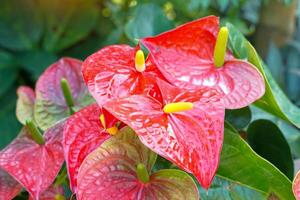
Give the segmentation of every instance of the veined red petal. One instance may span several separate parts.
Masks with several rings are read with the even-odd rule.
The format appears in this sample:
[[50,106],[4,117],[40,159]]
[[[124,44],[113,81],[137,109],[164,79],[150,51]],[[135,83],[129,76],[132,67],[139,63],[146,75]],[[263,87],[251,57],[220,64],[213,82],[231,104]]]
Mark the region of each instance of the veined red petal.
[[213,104],[207,100],[210,96],[206,93],[202,91],[195,91],[194,95],[190,92],[173,87],[159,80],[159,86],[162,90],[164,103],[177,102],[188,100],[195,105],[192,110],[169,114],[165,114],[162,109],[163,104],[153,99],[140,95],[131,96],[127,98],[112,100],[105,104],[104,108],[110,112],[116,117],[135,130],[141,140],[144,144],[155,152],[176,164],[181,168],[194,174],[203,187],[208,188],[215,174],[218,167],[219,159],[222,146],[223,137],[224,109],[220,103]]
[[[100,108],[97,104],[93,104],[79,111],[69,118],[66,123],[64,129],[64,134],[63,141],[65,157],[69,177],[70,181],[70,187],[74,193],[76,191],[78,170],[83,161],[87,155],[98,147],[106,140],[111,136],[106,132],[106,131],[101,124],[100,120],[100,116],[102,113]],[[118,119],[112,118],[108,119],[106,115],[107,126],[109,127],[114,126]]]
[[12,199],[21,191],[22,187],[16,180],[3,170],[0,167],[0,194],[1,200],[10,200]]
[[[64,196],[64,191],[62,186],[57,186],[51,185],[47,190],[40,195],[39,200],[56,200],[56,196],[59,195]],[[34,199],[30,196],[29,200],[33,200]]]
[[64,161],[62,141],[63,123],[60,123],[47,130],[44,135],[45,143],[44,145],[40,145],[34,142],[30,137],[28,133],[26,128],[23,129],[19,137],[18,137],[10,144],[4,149],[0,153],[0,166],[26,188],[26,189],[34,199],[38,199],[39,196],[51,185],[58,173]]
[[92,103],[92,99],[89,95],[88,90],[84,82],[82,77],[81,70],[82,61],[76,59],[70,58],[63,58],[58,61],[50,66],[40,77],[37,82],[36,87],[36,101],[34,115],[35,115],[35,119],[40,128],[44,130],[50,127],[58,121],[65,118],[69,116],[69,110],[61,88],[61,81],[63,78],[67,80],[70,86],[71,91],[74,102],[74,110],[76,111],[83,107]]
[[154,37],[142,39],[141,42],[148,48],[155,63],[167,80],[175,86],[188,89],[195,89],[203,87],[208,87],[218,91],[221,95],[220,99],[224,107],[231,109],[245,107],[261,97],[264,93],[264,83],[262,75],[251,64],[244,61],[236,60],[229,51],[227,52],[224,65],[220,68],[215,67],[213,57],[216,38],[219,28],[218,17],[210,16],[182,25],[177,28]]
[[82,70],[84,79],[88,87],[90,92],[100,106],[101,106],[108,100],[114,98],[120,98],[135,94],[141,94],[141,93],[154,96],[157,94],[157,88],[155,80],[156,77],[164,78],[149,59],[146,60],[146,70],[142,73],[137,71],[135,68],[135,54],[138,48],[133,48],[127,45],[113,45],[104,48],[93,54],[84,61]]

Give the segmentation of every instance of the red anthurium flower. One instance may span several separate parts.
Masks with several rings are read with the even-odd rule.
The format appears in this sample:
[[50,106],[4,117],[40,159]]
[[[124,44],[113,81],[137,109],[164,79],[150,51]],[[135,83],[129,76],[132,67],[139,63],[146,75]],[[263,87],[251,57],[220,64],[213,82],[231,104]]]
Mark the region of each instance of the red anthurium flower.
[[76,192],[78,170],[81,164],[87,155],[98,147],[106,140],[110,138],[110,134],[114,134],[119,129],[115,127],[118,120],[111,115],[105,114],[105,120],[101,124],[100,116],[103,117],[103,115],[100,108],[97,104],[93,104],[85,108],[84,108],[76,113],[68,119],[65,125],[63,142],[64,148],[65,158],[70,181],[70,185],[73,192]]
[[[88,90],[83,80],[81,72],[81,66],[82,62],[80,60],[69,58],[63,58],[58,61],[47,68],[47,69],[40,77],[37,82],[35,92],[36,90],[36,100],[34,110],[34,117],[39,127],[44,130],[50,127],[58,121],[67,117],[70,115],[70,105],[73,111],[76,111],[87,105],[91,104],[93,100],[88,94]],[[69,86],[70,92],[69,102],[66,100],[62,90],[62,81],[64,78],[67,81]]]
[[[57,186],[51,185],[47,190],[40,195],[39,200],[56,200],[65,199],[64,196],[64,191],[62,186]],[[29,200],[33,200],[32,196],[31,198],[30,196]]]
[[51,185],[59,171],[64,161],[63,149],[62,142],[63,123],[60,123],[49,129],[45,132],[44,137],[44,144],[37,144],[31,137],[27,128],[23,128],[19,136],[10,144],[0,152],[0,168],[4,169],[7,172],[26,188],[26,189],[34,199],[39,199],[40,194],[41,194]]
[[196,89],[200,87],[205,86],[217,89],[224,96],[220,99],[225,108],[231,109],[244,107],[255,101],[263,95],[265,90],[263,77],[256,68],[246,61],[235,59],[228,50],[226,53],[226,47],[228,36],[228,28],[219,29],[219,21],[217,17],[213,16],[209,16],[180,26],[173,30],[161,34],[155,37],[146,38],[141,40],[142,44],[146,46],[159,69],[169,82],[179,87],[183,87],[189,89]]
[[12,199],[21,191],[22,187],[16,180],[7,173],[1,169],[0,170],[0,199],[3,200],[10,200]]
[[90,92],[100,106],[102,106],[108,99],[124,97],[134,94],[139,94],[143,93],[157,98],[161,98],[157,95],[159,94],[155,80],[158,77],[164,79],[149,57],[145,61],[143,52],[138,48],[133,48],[127,45],[113,45],[104,48],[93,54],[84,61],[82,70],[84,79],[88,87]]
[[197,188],[192,178],[184,172],[179,170],[169,169],[157,171],[149,176],[156,159],[156,155],[143,145],[139,140],[135,133],[128,127],[124,127],[116,136],[112,137],[106,141],[97,149],[87,156],[79,170],[78,179],[78,185],[77,200],[89,200],[93,199],[106,200],[117,200],[121,199],[130,200],[150,200],[167,199],[190,200],[199,200]]
[[194,174],[203,187],[208,188],[217,170],[222,145],[223,137],[224,108],[216,102],[219,100],[218,93],[213,90],[205,88],[193,91],[184,90],[174,87],[163,81],[157,80],[162,96],[162,101],[158,101],[143,95],[133,95],[125,98],[108,101],[103,107],[117,118],[134,129],[143,143],[157,153],[176,164],[181,168]]

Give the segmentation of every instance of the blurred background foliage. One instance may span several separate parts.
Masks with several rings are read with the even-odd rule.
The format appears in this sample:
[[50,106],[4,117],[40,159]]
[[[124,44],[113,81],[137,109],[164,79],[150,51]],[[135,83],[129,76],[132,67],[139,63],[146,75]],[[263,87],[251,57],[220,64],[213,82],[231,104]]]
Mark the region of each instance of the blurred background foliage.
[[[268,65],[274,77],[295,105],[300,105],[300,32],[299,20],[300,14],[300,6],[296,0],[171,0],[167,1],[163,0],[33,0],[1,0],[0,15],[0,149],[16,136],[21,126],[17,121],[15,116],[16,88],[21,85],[28,85],[34,87],[35,81],[45,68],[62,56],[68,56],[83,59],[100,48],[109,44],[126,43],[134,45],[139,38],[160,33],[183,23],[208,15],[219,15],[223,24],[229,22],[235,25],[252,43]],[[261,111],[256,108],[252,107],[234,111],[227,112],[226,117],[242,134],[246,133],[248,124],[256,119],[266,119],[271,120],[275,127],[273,131],[279,134],[277,142],[280,148],[291,148],[293,158],[300,158],[300,137],[299,130],[277,118]],[[256,130],[265,123],[254,122],[250,128]],[[291,166],[286,166],[287,176],[292,177]],[[256,141],[251,135],[250,144],[254,147]],[[273,161],[280,167],[281,159]],[[266,138],[258,140],[268,142],[267,134]],[[281,162],[286,162],[285,157]]]

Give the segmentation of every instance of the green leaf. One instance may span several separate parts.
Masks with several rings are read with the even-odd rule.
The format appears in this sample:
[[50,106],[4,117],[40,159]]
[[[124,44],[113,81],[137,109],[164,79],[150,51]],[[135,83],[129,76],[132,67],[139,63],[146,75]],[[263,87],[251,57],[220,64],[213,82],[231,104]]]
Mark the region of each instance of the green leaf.
[[267,199],[267,195],[264,193],[262,193],[239,183],[240,182],[236,182],[228,180],[220,176],[216,176],[213,181],[211,186],[208,191],[208,192],[200,187],[200,199],[203,200],[218,200],[222,199],[231,200],[263,200]]
[[281,172],[273,165],[266,160],[261,157],[253,151],[249,145],[237,134],[225,129],[224,141],[221,155],[220,164],[217,174],[233,181],[239,182],[240,184],[245,185],[268,195],[274,194],[280,198],[278,199],[294,199],[292,191],[292,184],[290,180]]
[[40,0],[41,5],[41,9],[44,15],[45,19],[45,37],[43,41],[43,46],[45,50],[52,52],[56,52],[69,47],[76,43],[87,36],[89,34],[96,24],[97,19],[98,15],[97,2],[94,0],[63,0],[65,1],[58,0],[54,0],[48,1]]
[[126,24],[125,28],[125,32],[128,37],[132,40],[142,38],[148,36],[152,36],[160,33],[169,29],[173,28],[173,23],[167,19],[161,8],[159,6],[155,4],[150,3],[148,4],[142,4],[138,5],[133,15],[134,17]]
[[288,143],[291,149],[292,155],[297,158],[300,158],[300,130],[291,124],[275,116],[268,113],[261,109],[254,106],[251,106],[252,117],[252,121],[254,121],[260,119],[265,119],[271,121],[278,126],[281,131],[284,135],[284,136]]
[[9,91],[8,90],[12,85],[15,81],[17,76],[17,69],[14,67],[13,58],[11,55],[3,51],[0,51],[0,86],[1,84],[0,91],[0,98],[5,92]]
[[[8,92],[0,98],[0,146],[0,150],[12,141],[18,134],[20,129],[21,129],[21,125],[17,120],[15,114],[15,104],[16,96],[15,92]],[[8,90],[12,91],[15,91],[16,87],[12,87]]]
[[32,0],[21,0],[23,1],[15,0],[2,0],[0,8],[0,46],[13,50],[26,50],[34,48],[39,40],[41,36],[42,32],[42,21],[39,14],[37,10],[37,5],[36,1]]
[[263,63],[257,54],[254,48],[235,27],[227,22],[227,26],[230,31],[230,46],[235,56],[241,59],[246,59],[255,66],[261,73],[265,79],[266,89],[265,95],[254,104],[272,114],[292,123],[300,129],[300,109],[291,103],[291,102],[280,88],[273,78],[267,67]]
[[248,141],[251,146],[255,152],[272,163],[288,177],[292,180],[294,172],[293,161],[290,148],[281,131],[275,124],[270,121],[266,120],[256,120],[250,124],[247,131],[248,135]]
[[251,119],[251,112],[249,107],[247,107],[243,108],[234,110],[226,110],[226,112],[225,119],[236,128],[239,130],[243,129],[244,128],[250,123]]
[[51,53],[46,52],[42,51],[38,51],[34,50],[35,51],[27,51],[16,54],[18,65],[22,66],[22,68],[29,72],[32,80],[37,80],[41,73],[51,64],[57,60],[57,56]]

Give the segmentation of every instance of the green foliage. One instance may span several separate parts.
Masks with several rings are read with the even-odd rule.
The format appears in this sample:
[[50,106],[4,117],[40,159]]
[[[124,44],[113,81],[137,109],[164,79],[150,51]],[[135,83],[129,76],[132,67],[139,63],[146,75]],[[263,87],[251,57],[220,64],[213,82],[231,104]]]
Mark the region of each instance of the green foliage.
[[225,131],[223,147],[220,161],[220,165],[217,174],[244,185],[246,185],[267,195],[268,196],[273,193],[281,199],[293,199],[292,184],[290,180],[280,171],[269,162],[261,157],[253,151],[249,145],[237,134],[230,131],[226,129]]
[[247,138],[249,143],[255,152],[272,163],[288,177],[292,180],[293,178],[294,170],[293,161],[290,148],[287,142],[284,137],[283,133],[280,130],[275,124],[270,121],[266,120],[257,120],[252,122],[248,128],[247,133],[248,133]]

